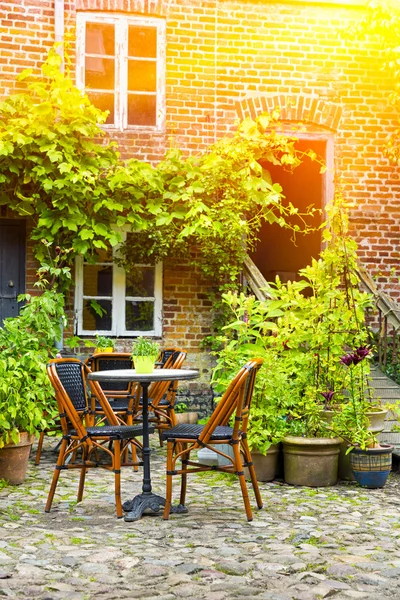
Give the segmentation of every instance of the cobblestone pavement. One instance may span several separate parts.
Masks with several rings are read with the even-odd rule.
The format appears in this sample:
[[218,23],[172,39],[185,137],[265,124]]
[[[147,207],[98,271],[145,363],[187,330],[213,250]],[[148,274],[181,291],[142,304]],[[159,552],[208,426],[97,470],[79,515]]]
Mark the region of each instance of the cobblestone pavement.
[[[62,472],[51,514],[44,514],[44,506],[55,460],[54,439],[47,439],[40,467],[30,465],[27,479],[21,486],[4,488],[0,493],[0,597],[37,600],[136,599],[156,600],[195,599],[222,600],[240,598],[266,600],[315,600],[319,598],[374,600],[400,600],[400,475],[394,472],[383,490],[364,490],[351,483],[317,489],[293,487],[275,482],[260,484],[265,508],[255,512],[253,522],[247,523],[237,479],[215,473],[191,476],[188,488],[188,515],[174,515],[165,523],[160,516],[147,516],[138,522],[128,523],[114,515],[113,474],[104,470],[89,470],[83,503],[75,504],[78,471]],[[155,447],[152,456],[153,491],[164,494],[164,451]],[[141,474],[125,468],[123,472],[123,501],[141,491]],[[178,481],[174,489],[178,493]]]

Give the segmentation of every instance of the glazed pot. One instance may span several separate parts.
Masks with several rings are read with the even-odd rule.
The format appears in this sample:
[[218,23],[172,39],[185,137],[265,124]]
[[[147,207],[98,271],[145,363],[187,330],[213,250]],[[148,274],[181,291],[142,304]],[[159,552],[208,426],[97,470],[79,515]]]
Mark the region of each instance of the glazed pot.
[[95,353],[110,353],[114,352],[114,348],[112,347],[106,347],[104,348],[95,348]]
[[138,374],[149,374],[153,373],[155,360],[154,356],[134,356],[134,365],[135,369]]
[[297,485],[315,487],[325,487],[337,484],[338,474],[338,463],[341,440],[341,438],[310,438],[304,437],[286,436],[282,441],[284,460],[284,478],[285,482],[293,485]]
[[20,485],[24,480],[26,475],[31,448],[35,437],[25,432],[20,432],[20,440],[18,444],[9,444],[0,449],[0,478],[5,480],[12,485]]
[[391,471],[393,446],[386,444],[381,444],[379,448],[369,448],[365,450],[354,448],[349,454],[351,466],[356,480],[361,486],[373,489],[383,487],[385,484]]

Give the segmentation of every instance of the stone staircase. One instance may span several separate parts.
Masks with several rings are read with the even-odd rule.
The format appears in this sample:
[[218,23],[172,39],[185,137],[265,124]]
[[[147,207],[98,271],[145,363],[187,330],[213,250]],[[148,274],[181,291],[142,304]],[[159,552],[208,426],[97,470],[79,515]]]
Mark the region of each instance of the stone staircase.
[[[371,387],[373,387],[375,391],[374,396],[380,399],[383,404],[389,403],[394,403],[400,400],[400,386],[387,376],[377,367],[371,369]],[[393,431],[393,427],[399,423],[395,415],[390,410],[385,420],[385,427],[381,434],[378,437],[380,441],[392,444],[395,448],[395,453],[400,456],[400,432]]]

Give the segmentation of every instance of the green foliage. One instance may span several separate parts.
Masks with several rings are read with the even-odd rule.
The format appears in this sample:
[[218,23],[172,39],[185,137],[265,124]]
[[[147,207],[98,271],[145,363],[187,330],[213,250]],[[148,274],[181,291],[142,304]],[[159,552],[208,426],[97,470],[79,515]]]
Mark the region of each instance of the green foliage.
[[[50,288],[57,284],[63,290],[71,284],[70,268],[76,255],[83,255],[89,262],[99,250],[115,246],[120,240],[119,230],[128,225],[133,233],[122,248],[120,263],[130,271],[134,264],[154,262],[166,258],[187,258],[215,282],[216,288],[223,291],[236,286],[245,256],[254,245],[263,221],[287,227],[286,217],[296,215],[297,223],[291,226],[293,232],[310,230],[304,217],[289,202],[284,206],[280,184],[272,182],[268,170],[268,164],[281,165],[293,170],[306,156],[295,149],[296,138],[277,133],[280,127],[277,114],[260,116],[256,121],[245,120],[233,136],[222,139],[198,156],[186,157],[177,149],[171,150],[157,168],[136,159],[122,162],[113,144],[105,144],[98,140],[104,135],[100,125],[106,118],[73,83],[70,76],[68,58],[65,74],[60,72],[60,57],[53,48],[43,66],[41,77],[32,77],[30,71],[24,71],[19,78],[27,83],[25,92],[6,98],[0,105],[0,204],[7,204],[15,213],[33,220],[32,238],[36,241],[35,253],[40,265],[38,275],[41,288]],[[314,152],[308,152],[309,160],[317,160]],[[91,308],[101,310],[94,301]]]
[[[113,348],[114,350],[115,344],[115,340],[111,338],[98,335],[96,335],[94,344],[96,348],[102,349],[109,348]],[[91,341],[91,345],[93,345],[93,341]]]
[[[299,222],[291,227],[296,231],[309,231],[305,218],[289,203],[283,206],[281,185],[272,182],[267,168],[268,164],[280,164],[289,169],[295,168],[306,156],[295,149],[296,138],[278,134],[279,123],[277,117],[264,114],[255,121],[246,118],[232,137],[223,138],[208,148],[204,154],[187,158],[178,150],[172,149],[155,170],[134,159],[118,167],[110,181],[110,187],[123,205],[128,199],[132,208],[126,217],[135,231],[123,246],[121,263],[129,270],[134,264],[174,257],[178,259],[187,257],[215,282],[216,287],[235,286],[245,257],[257,240],[257,234],[263,222],[276,222],[287,228],[286,217],[296,214]],[[316,156],[309,154],[310,159],[315,160]],[[315,211],[311,206],[310,215]]]
[[72,337],[65,338],[64,341],[64,346],[65,346],[69,348],[73,351],[80,347],[80,346],[82,342],[81,338],[78,336],[70,336]]
[[37,241],[36,256],[41,264],[40,279],[51,284],[56,281],[64,286],[68,285],[70,276],[68,267],[76,254],[92,254],[99,248],[105,248],[106,244],[115,245],[120,239],[111,226],[119,217],[121,226],[125,221],[123,214],[125,207],[114,202],[107,184],[107,174],[117,163],[118,155],[113,147],[93,141],[104,135],[99,123],[104,122],[105,114],[95,108],[89,101],[73,84],[68,69],[65,75],[60,72],[61,57],[52,49],[42,68],[42,78],[32,77],[30,71],[24,71],[18,79],[27,82],[26,92],[7,97],[0,105],[0,204],[5,204],[20,216],[32,218],[34,225],[31,238]]
[[157,357],[159,353],[160,349],[160,345],[156,342],[150,339],[142,338],[144,337],[138,337],[134,342],[132,348],[132,357],[139,356],[144,356]]
[[46,429],[58,413],[52,387],[46,372],[46,364],[53,352],[54,340],[60,338],[60,321],[64,319],[63,304],[63,296],[53,291],[45,291],[41,296],[33,297],[27,295],[18,299],[25,299],[27,303],[18,317],[5,319],[4,328],[0,330],[0,447],[9,442],[19,442],[19,431],[25,431],[31,434]]
[[175,412],[178,413],[183,413],[187,411],[188,410],[188,406],[186,403],[182,402],[181,402],[175,405]]
[[334,392],[335,403],[346,403],[346,372],[340,358],[346,348],[354,348],[367,344],[368,334],[364,322],[364,311],[371,303],[371,297],[358,288],[356,244],[347,234],[347,217],[339,197],[335,204],[328,209],[330,228],[325,230],[324,235],[327,245],[320,258],[299,272],[301,280],[282,284],[279,279],[269,285],[270,300],[262,302],[243,294],[229,293],[223,295],[224,302],[229,306],[233,318],[224,328],[223,349],[217,353],[218,363],[213,376],[217,389],[222,389],[238,368],[251,357],[259,356],[265,359],[257,377],[249,424],[248,436],[250,445],[262,451],[270,442],[277,441],[286,433],[311,436],[334,435],[320,417],[324,406],[322,394],[328,390]]

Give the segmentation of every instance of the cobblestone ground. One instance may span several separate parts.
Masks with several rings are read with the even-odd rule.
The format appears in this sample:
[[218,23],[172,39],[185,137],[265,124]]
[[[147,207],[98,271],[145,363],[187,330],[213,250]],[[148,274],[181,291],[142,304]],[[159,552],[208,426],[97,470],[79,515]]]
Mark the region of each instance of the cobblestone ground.
[[[0,493],[0,597],[43,600],[130,599],[164,600],[187,599],[223,600],[242,597],[264,600],[315,600],[319,598],[374,600],[400,599],[400,474],[393,473],[383,490],[364,490],[351,483],[317,489],[293,487],[275,482],[260,484],[265,508],[255,512],[253,522],[247,523],[237,479],[218,474],[194,475],[189,479],[188,515],[173,515],[167,523],[159,516],[147,516],[138,522],[126,523],[114,515],[113,474],[103,470],[92,470],[88,472],[84,501],[76,505],[78,472],[62,473],[51,514],[44,514],[44,506],[55,460],[54,439],[47,439],[39,468],[30,465],[27,479],[22,486],[4,488]],[[153,442],[152,475],[154,492],[164,494],[164,454]],[[123,472],[123,502],[141,491],[141,474],[125,468]]]

